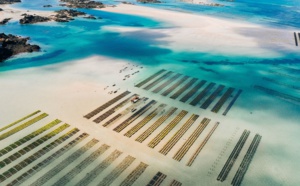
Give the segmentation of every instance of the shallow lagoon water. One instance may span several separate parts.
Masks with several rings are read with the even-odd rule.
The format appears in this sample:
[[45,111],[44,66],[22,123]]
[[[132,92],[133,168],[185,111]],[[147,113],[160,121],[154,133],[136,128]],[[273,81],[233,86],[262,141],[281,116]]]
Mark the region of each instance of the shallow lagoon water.
[[[145,27],[149,28],[158,27],[162,24],[152,20],[136,16],[122,15],[93,10],[82,10],[97,17],[101,17],[101,19],[95,20],[89,20],[82,18],[78,18],[74,21],[67,23],[45,23],[30,25],[21,25],[16,22],[12,22],[3,27],[0,28],[0,32],[4,32],[18,35],[27,36],[31,38],[30,42],[34,43],[38,43],[42,46],[42,50],[38,57],[23,58],[12,59],[2,64],[2,67],[11,66],[19,67],[19,65],[24,67],[27,65],[39,65],[67,61],[75,59],[81,59],[93,55],[104,55],[119,58],[128,58],[132,59],[139,58],[149,58],[149,56],[161,55],[170,52],[169,50],[157,47],[155,47],[155,37],[162,37],[157,35],[148,40],[137,40],[135,35],[129,35],[123,36],[118,33],[105,31],[101,30],[103,26],[112,26],[117,25],[135,27]],[[49,56],[55,56],[55,58],[49,58]]]

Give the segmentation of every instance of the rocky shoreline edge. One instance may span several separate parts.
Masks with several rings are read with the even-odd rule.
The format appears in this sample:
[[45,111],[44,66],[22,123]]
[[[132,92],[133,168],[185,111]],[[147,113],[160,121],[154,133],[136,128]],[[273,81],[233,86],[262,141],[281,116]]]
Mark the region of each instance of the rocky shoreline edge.
[[29,37],[25,37],[17,36],[10,34],[0,33],[0,62],[2,62],[10,57],[18,54],[27,52],[28,53],[40,51],[40,47],[37,45],[32,45],[27,43],[30,39]]

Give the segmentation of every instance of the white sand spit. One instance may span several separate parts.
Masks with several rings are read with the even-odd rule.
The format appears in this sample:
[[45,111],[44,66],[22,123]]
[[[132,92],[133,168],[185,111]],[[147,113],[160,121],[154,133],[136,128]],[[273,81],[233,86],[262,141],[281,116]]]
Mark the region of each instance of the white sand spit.
[[[162,47],[166,47],[180,51],[199,52],[207,52],[215,54],[230,55],[236,55],[254,57],[261,57],[265,58],[272,57],[279,57],[283,55],[282,52],[287,50],[291,51],[295,50],[293,37],[292,36],[293,30],[269,28],[264,26],[246,22],[223,19],[213,17],[181,12],[166,10],[156,9],[148,7],[127,5],[122,4],[115,7],[107,7],[104,11],[143,16],[163,22],[166,24],[161,28],[149,29],[140,28],[140,31],[152,32],[155,34],[164,34],[165,37],[160,38]],[[133,31],[125,27],[110,27],[110,30],[114,29],[118,32],[129,32]]]
[[23,18],[22,14],[26,13],[27,14],[34,15],[34,14],[47,17],[51,15],[54,15],[54,12],[50,11],[44,11],[30,10],[20,9],[13,7],[10,5],[0,5],[0,8],[4,9],[2,10],[4,11],[0,11],[0,19],[8,18],[12,18],[12,20],[17,21],[22,18]]

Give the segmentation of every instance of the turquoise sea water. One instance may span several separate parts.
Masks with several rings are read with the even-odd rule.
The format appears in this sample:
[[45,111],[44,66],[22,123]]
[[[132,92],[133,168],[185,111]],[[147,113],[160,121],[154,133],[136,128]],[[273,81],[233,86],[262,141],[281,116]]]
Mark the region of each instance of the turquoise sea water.
[[[216,55],[211,53],[207,53],[186,51],[175,51],[170,48],[165,48],[162,39],[167,36],[163,34],[155,34],[142,31],[129,32],[125,34],[111,31],[105,29],[106,26],[126,26],[134,28],[147,28],[154,29],[171,27],[159,21],[143,17],[104,12],[100,10],[93,10],[81,9],[79,10],[103,19],[91,20],[82,18],[78,18],[68,23],[44,23],[29,25],[21,25],[17,22],[11,22],[8,24],[0,27],[0,33],[2,32],[31,37],[30,42],[39,44],[42,48],[42,52],[21,55],[0,64],[0,71],[6,71],[35,66],[40,66],[57,63],[66,63],[70,61],[84,58],[95,55],[100,55],[120,59],[128,60],[136,63],[149,65],[154,67],[158,65],[176,65],[184,73],[193,75],[203,79],[210,79],[230,86],[253,90],[252,86],[256,84],[269,86],[271,82],[263,80],[264,77],[271,78],[273,74],[267,73],[273,65],[283,64],[284,65],[294,65],[298,66],[300,62],[300,53],[279,50],[283,57],[264,58],[234,55]],[[196,14],[213,15],[211,16],[230,18],[232,21],[244,19],[260,24],[276,27],[292,27],[297,31],[297,25],[300,25],[296,7],[300,4],[296,1],[287,1],[277,2],[265,0],[258,2],[244,0],[236,2],[215,1],[227,5],[224,7],[210,7],[184,3],[172,0],[169,0],[165,3],[156,5],[142,5],[165,9],[170,9],[178,11],[184,11]],[[26,9],[44,10],[43,6],[45,2],[41,0],[36,1],[24,0],[21,3],[13,5],[16,7]],[[57,0],[52,0],[46,2],[54,6],[50,10],[63,9]],[[293,89],[281,90],[293,96],[299,97],[298,92]],[[112,5],[120,3],[113,1],[104,1],[104,3]],[[287,84],[292,85],[298,81],[295,81]],[[278,86],[278,81],[276,85],[272,83],[272,87]],[[280,85],[276,90],[283,89]],[[270,9],[263,8],[267,5]],[[286,19],[286,16],[291,17],[291,19]],[[279,77],[284,79],[283,75]],[[277,25],[282,23],[282,26]]]
[[[213,79],[218,79],[223,75],[226,79],[232,83],[232,86],[241,85],[238,79],[232,78],[230,74],[235,76],[244,75],[245,70],[252,76],[247,85],[257,82],[261,82],[262,76],[258,70],[267,71],[274,65],[283,64],[288,65],[292,64],[297,66],[300,62],[300,53],[287,51],[279,49],[283,57],[265,58],[234,55],[216,55],[211,53],[207,53],[184,51],[173,51],[172,48],[165,48],[162,39],[167,36],[163,34],[155,34],[142,31],[127,32],[127,34],[106,30],[105,26],[126,26],[134,28],[144,28],[157,29],[171,27],[164,23],[144,17],[105,12],[100,10],[78,9],[102,19],[92,20],[78,18],[68,23],[44,23],[29,25],[21,25],[17,22],[11,22],[8,24],[0,27],[0,32],[10,33],[30,37],[32,43],[37,43],[42,47],[42,51],[38,53],[26,54],[7,60],[7,62],[0,64],[0,69],[4,71],[35,66],[57,63],[62,63],[84,58],[95,55],[101,55],[119,59],[129,60],[137,63],[153,66],[164,64],[170,64],[185,67],[187,73],[193,73],[193,69],[198,69],[208,76],[212,76]],[[288,28],[293,27],[296,31],[298,24],[300,27],[299,19],[297,19],[299,2],[294,0],[286,1],[275,1],[265,0],[258,2],[246,0],[236,2],[214,1],[227,5],[224,7],[212,7],[183,3],[179,1],[171,0],[165,0],[166,3],[158,4],[142,5],[158,8],[189,12],[195,14],[201,14],[219,17],[231,18],[232,21],[246,19],[251,22],[281,28],[286,27]],[[35,1],[23,0],[22,3],[15,4],[16,7],[31,10],[48,10],[42,7],[45,3],[41,0]],[[50,4],[54,6],[49,10],[63,9],[64,7],[57,6],[60,2],[56,0],[49,0],[46,4]],[[102,1],[106,4],[113,5],[120,3],[116,1]],[[264,8],[268,5],[268,9]]]
[[[263,0],[259,1],[247,0],[242,0],[230,2],[222,0],[215,0],[212,2],[218,3],[224,5],[223,7],[219,7],[201,6],[201,5],[185,3],[179,0],[165,0],[160,4],[138,4],[140,5],[149,6],[159,8],[188,12],[201,14],[208,15],[225,18],[250,21],[265,24],[269,24],[275,26],[282,26],[299,27],[300,21],[298,18],[300,13],[299,9],[300,7],[300,2],[296,0]],[[51,8],[43,8],[42,6],[46,4],[42,1],[32,1],[24,0],[23,3],[17,4],[14,6],[19,7],[26,9],[45,10],[52,10],[61,9],[57,0],[50,0],[46,2],[54,6]],[[117,5],[121,1],[103,0],[102,3],[109,5]],[[126,0],[129,2],[136,3],[136,0]]]
[[[104,26],[119,26],[142,27],[154,29],[166,27],[170,26],[150,19],[141,17],[111,13],[95,10],[80,10],[89,14],[103,18],[96,21],[78,18],[74,21],[67,23],[51,23],[28,25],[21,25],[16,22],[12,22],[5,26],[0,26],[0,32],[22,35],[31,37],[31,43],[39,43],[42,47],[42,52],[28,58],[21,57],[16,59],[11,59],[6,63],[1,64],[1,70],[7,70],[16,68],[68,61],[74,59],[79,59],[94,55],[103,55],[116,58],[127,59],[141,63],[152,64],[163,63],[167,62],[176,63],[188,62],[209,64],[213,65],[218,64],[226,65],[252,63],[256,64],[298,63],[298,54],[282,51],[286,54],[281,58],[271,59],[265,59],[246,57],[214,55],[209,53],[202,53],[185,51],[173,52],[172,49],[162,48],[158,46],[162,42],[158,40],[166,36],[162,34],[153,34],[142,32],[134,32],[130,34],[123,35],[119,33],[106,31],[101,28]],[[275,26],[297,27],[300,23],[298,18],[300,13],[298,11],[299,2],[294,0],[292,1],[271,1],[267,0],[256,2],[246,0],[235,2],[215,1],[227,5],[224,7],[212,7],[183,3],[179,1],[171,0],[167,0],[160,4],[142,5],[165,9],[169,9],[232,19],[233,20],[247,20],[261,24],[266,24]],[[40,10],[55,10],[65,8],[59,6],[58,0],[49,0],[46,4],[54,5],[50,9],[41,7],[46,3],[42,0],[35,1],[23,0],[22,3],[14,4],[17,8]],[[114,1],[102,1],[106,4],[117,4],[120,2]],[[268,9],[264,8],[268,5]]]
[[[159,55],[169,52],[165,49],[150,46],[151,44],[155,45],[155,37],[159,38],[161,36],[152,36],[151,39],[146,39],[136,40],[137,35],[133,36],[129,35],[125,37],[117,33],[102,31],[102,26],[117,25],[137,27],[150,27],[148,28],[158,27],[160,23],[141,17],[108,13],[102,11],[90,10],[80,10],[100,18],[101,17],[103,19],[93,20],[89,20],[82,18],[78,18],[74,21],[67,23],[51,23],[28,25],[21,25],[16,22],[12,22],[0,28],[0,32],[10,33],[30,37],[32,43],[39,43],[42,47],[42,52],[36,57],[12,59],[6,63],[2,64],[2,67],[16,68],[34,65],[39,65],[67,61],[74,59],[78,59],[97,54],[115,57],[118,58],[136,58],[143,57],[147,58],[151,55]],[[33,5],[29,4],[22,8],[32,8]],[[135,47],[126,47],[130,45]],[[145,37],[141,35],[140,37]]]

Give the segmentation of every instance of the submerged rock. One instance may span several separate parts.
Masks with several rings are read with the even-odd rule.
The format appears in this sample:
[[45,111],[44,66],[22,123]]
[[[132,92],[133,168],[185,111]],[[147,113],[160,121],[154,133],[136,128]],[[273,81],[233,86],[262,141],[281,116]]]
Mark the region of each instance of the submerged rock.
[[98,19],[94,16],[90,15],[83,18],[90,19]]
[[14,55],[21,53],[28,52],[32,53],[30,52],[40,51],[40,47],[37,45],[26,44],[29,39],[28,37],[26,38],[13,35],[9,34],[7,35],[4,33],[0,33],[0,62],[2,62],[7,59]]
[[45,5],[42,7],[47,8],[52,7],[52,5]]

